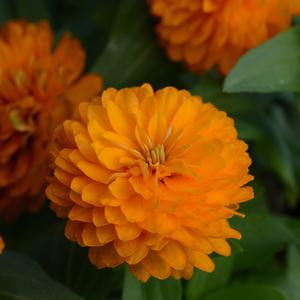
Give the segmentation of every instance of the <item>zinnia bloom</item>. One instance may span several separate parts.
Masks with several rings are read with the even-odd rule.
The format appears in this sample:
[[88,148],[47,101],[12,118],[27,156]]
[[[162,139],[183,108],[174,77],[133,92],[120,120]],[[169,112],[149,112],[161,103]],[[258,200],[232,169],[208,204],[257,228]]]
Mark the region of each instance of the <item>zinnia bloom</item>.
[[230,227],[227,219],[238,214],[239,203],[253,198],[253,189],[244,185],[253,178],[247,173],[251,161],[246,151],[247,145],[238,139],[233,120],[210,104],[203,103],[200,97],[192,97],[188,91],[168,87],[154,92],[149,84],[139,87],[118,90],[111,88],[104,91],[101,98],[96,98],[90,103],[83,103],[79,105],[80,120],[68,120],[58,127],[56,134],[57,149],[54,153],[54,175],[47,189],[47,194],[57,215],[68,219],[65,231],[67,237],[83,246],[89,247],[89,258],[98,268],[113,267],[126,263],[133,274],[142,281],[147,281],[150,276],[162,279],[172,276],[176,278],[190,278],[195,267],[208,272],[214,271],[214,264],[209,255],[214,252],[224,255],[230,255],[231,250],[226,238],[241,238],[240,233]]
[[4,242],[1,236],[0,237],[0,255],[2,253],[5,246]]
[[85,62],[85,54],[78,40],[74,39],[70,34],[65,34],[54,48],[53,34],[47,22],[41,22],[37,24],[33,24],[23,21],[10,21],[0,29],[0,171],[0,216],[7,220],[13,220],[22,210],[35,211],[39,208],[45,197],[42,192],[48,170],[46,158],[48,154],[49,140],[52,130],[65,118],[72,117],[73,106],[81,101],[97,95],[100,90],[101,80],[98,76],[92,75],[81,76]]
[[179,0],[149,0],[152,14],[158,18],[157,32],[171,60],[184,62],[188,68],[198,73],[201,73],[217,65],[221,73],[227,74],[240,57],[248,50],[257,46],[290,26],[293,15],[300,13],[300,0]]

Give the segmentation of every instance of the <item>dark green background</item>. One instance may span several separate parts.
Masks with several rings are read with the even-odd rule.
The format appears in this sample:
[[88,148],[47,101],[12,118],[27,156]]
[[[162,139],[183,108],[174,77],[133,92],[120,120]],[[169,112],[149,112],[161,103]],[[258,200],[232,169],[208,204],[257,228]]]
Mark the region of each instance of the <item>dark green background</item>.
[[87,52],[87,70],[101,74],[106,86],[122,87],[136,85],[148,82],[157,88],[169,85],[187,89],[211,102],[234,118],[240,137],[248,142],[253,162],[251,173],[255,175],[254,187],[256,199],[241,206],[246,215],[246,219],[232,218],[232,225],[242,232],[243,240],[232,242],[233,254],[230,258],[215,257],[216,271],[210,275],[197,270],[190,281],[177,281],[170,279],[162,282],[152,279],[146,284],[141,284],[123,267],[98,271],[88,262],[86,250],[66,240],[63,234],[64,221],[57,220],[46,204],[40,213],[33,216],[25,215],[12,226],[1,225],[1,229],[7,244],[6,251],[0,258],[0,300],[63,300],[74,299],[99,300],[103,299],[144,300],[175,300],[179,299],[196,300],[300,300],[300,225],[299,214],[300,150],[300,99],[298,93],[300,89],[300,27],[295,26],[291,29],[245,55],[224,81],[214,70],[202,76],[193,75],[180,66],[169,61],[158,44],[154,30],[155,22],[149,15],[146,2],[142,0],[11,0],[0,0],[0,24],[7,20],[21,18],[35,21],[46,19],[50,22],[58,39],[64,31],[70,31],[81,40]]

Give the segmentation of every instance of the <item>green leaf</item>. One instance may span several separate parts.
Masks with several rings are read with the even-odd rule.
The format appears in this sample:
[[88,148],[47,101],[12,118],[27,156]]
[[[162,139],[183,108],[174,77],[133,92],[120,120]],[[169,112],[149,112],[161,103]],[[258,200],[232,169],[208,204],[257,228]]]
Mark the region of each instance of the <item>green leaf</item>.
[[243,140],[248,141],[257,141],[262,139],[263,138],[263,134],[260,128],[255,124],[249,120],[250,121],[241,119],[243,118],[238,117],[236,118],[235,119],[235,126],[238,132],[238,137]]
[[266,286],[260,285],[246,285],[244,286],[231,287],[224,289],[220,290],[204,298],[203,300],[242,300],[280,300],[288,300],[280,291],[274,288]]
[[[246,218],[248,214],[267,213],[269,212],[269,209],[266,197],[266,190],[264,185],[260,182],[259,183],[259,178],[255,178],[255,179],[251,184],[254,190],[255,198],[242,204],[239,210],[240,212],[246,214]],[[246,220],[247,223],[247,218]]]
[[11,18],[12,14],[10,2],[9,0],[1,0],[0,3],[0,25],[6,21],[10,18]]
[[233,283],[236,286],[253,284],[255,285],[263,283],[278,290],[290,300],[299,300],[300,287],[299,283],[300,273],[300,253],[299,248],[291,244],[288,249],[286,257],[288,259],[284,267],[281,262],[276,261],[275,259],[271,261],[266,265],[262,264],[260,268],[254,272],[249,272],[249,271],[242,276],[237,275]]
[[171,298],[173,300],[181,300],[182,298],[182,285],[180,280],[176,280],[172,278],[169,278],[169,279],[162,281],[158,281],[161,287],[162,293],[165,300],[167,300]]
[[300,26],[297,26],[279,35],[257,48],[250,51],[243,56],[232,70],[225,80],[224,91],[229,92],[266,92],[289,91],[300,91]]
[[122,300],[170,300],[168,299],[177,300],[182,300],[182,291],[181,282],[177,280],[171,278],[164,280],[158,280],[154,278],[151,278],[144,284],[137,280],[128,270],[125,275],[122,296]]
[[126,274],[125,275],[123,289],[122,296],[122,300],[141,300],[146,299],[144,293],[142,283],[138,280],[127,270]]
[[288,261],[287,266],[288,264],[286,280],[284,285],[283,288],[289,296],[290,296],[291,300],[296,300],[299,298],[300,290],[299,280],[300,276],[300,253],[299,248],[298,248],[294,246],[290,246],[288,250]]
[[73,290],[73,291],[89,300],[98,300],[105,299],[112,287],[117,288],[121,288],[122,275],[123,270],[118,268],[98,270],[88,259],[87,248],[83,248],[74,243],[67,240],[64,234],[64,222],[56,218],[53,212],[46,207],[37,214],[33,215],[24,215],[14,224],[5,230],[1,230],[4,236],[7,248],[24,253],[34,258],[52,278]]
[[286,275],[283,279],[280,285],[281,285],[282,288],[289,296],[291,300],[297,300],[299,299],[300,291],[299,278],[300,280],[300,253],[299,248],[298,248],[294,246],[290,246],[288,250],[287,257],[287,270]]
[[168,299],[177,300],[181,300],[182,298],[182,291],[181,282],[178,280],[174,280],[176,279],[169,278],[165,280],[158,280],[154,278],[150,278],[149,280],[144,286],[146,297],[147,300],[170,300]]
[[88,70],[92,66],[107,43],[114,19],[120,5],[121,0],[109,0],[111,1],[103,0],[92,1],[78,0],[50,0],[52,7],[55,7],[55,13],[52,14],[56,17],[53,23],[54,27],[60,36],[66,31],[71,32],[75,37],[79,39],[86,51],[86,66]]
[[236,217],[231,220],[231,226],[241,232],[242,238],[240,242],[239,242],[243,250],[242,252],[236,255],[235,264],[235,270],[252,269],[258,267],[280,250],[287,244],[292,243],[298,243],[298,240],[285,223],[283,219],[278,216],[273,216],[269,214],[250,213],[247,214],[245,219],[237,218]]
[[6,251],[0,258],[0,296],[1,300],[55,300],[59,299],[70,300],[83,300],[83,298],[77,295],[66,287],[56,282],[49,277],[34,260],[22,254]]
[[[98,300],[105,299],[113,287],[116,288],[121,287],[121,283],[119,277],[122,272],[119,268],[113,269],[106,268],[106,269],[99,270],[89,261],[87,248],[82,248],[73,242],[68,241],[64,235],[63,230],[57,230],[52,237],[34,244],[30,252],[36,257],[40,252],[39,260],[43,267],[56,279],[87,299],[92,300]],[[48,248],[48,253],[46,252]]]
[[155,279],[151,278],[144,286],[145,295],[145,299],[150,300],[164,300],[164,298],[162,294],[162,291],[159,284],[158,283]]
[[[300,148],[297,141],[297,134],[293,132],[293,127],[288,128],[287,121],[283,118],[288,118],[287,116],[283,116],[282,109],[274,104],[270,110],[269,114],[258,112],[256,115],[256,124],[261,128],[264,138],[254,145],[254,154],[258,156],[264,164],[266,169],[270,169],[283,181],[288,199],[291,206],[295,206],[299,192],[299,184],[297,180],[296,172],[295,157],[298,157],[299,150]],[[297,150],[295,155],[292,150],[296,147]]]
[[[291,245],[288,249],[287,254],[287,258],[286,269],[281,271],[274,274],[266,274],[270,284],[278,289],[287,296],[289,300],[299,300],[300,288],[299,282],[300,274],[300,252],[298,247]],[[259,275],[258,278],[259,280]]]
[[300,245],[300,219],[298,218],[293,218],[287,217],[282,220],[284,220],[284,224],[287,226],[294,236],[295,236],[296,240],[295,245],[296,243],[299,247]]
[[256,102],[253,98],[249,99],[245,96],[233,94],[232,95],[224,93],[222,90],[222,83],[217,81],[206,75],[200,77],[197,83],[192,87],[191,92],[194,95],[198,95],[202,97],[205,102],[210,102],[220,109],[230,114],[246,112],[250,110],[256,106]]
[[23,18],[30,21],[38,21],[42,19],[50,19],[49,5],[47,0],[41,0],[37,1],[33,0],[13,0],[16,13],[17,17],[19,18]]
[[195,270],[193,276],[191,280],[187,282],[186,293],[186,300],[197,300],[201,299],[210,292],[216,289],[223,288],[225,287],[229,280],[232,272],[233,266],[234,256],[229,257],[219,257],[214,260],[216,267],[214,273],[206,273],[199,270]]
[[[105,85],[108,86],[121,87],[140,84],[147,82],[153,83],[160,79],[165,79],[169,82],[171,77],[174,77],[174,65],[170,63],[159,46],[154,31],[154,26],[148,13],[149,11],[146,1],[134,0],[123,0],[116,16],[109,41],[103,52],[99,57],[95,64],[92,68],[92,72],[96,72],[103,76]],[[160,80],[160,85],[164,83]]]

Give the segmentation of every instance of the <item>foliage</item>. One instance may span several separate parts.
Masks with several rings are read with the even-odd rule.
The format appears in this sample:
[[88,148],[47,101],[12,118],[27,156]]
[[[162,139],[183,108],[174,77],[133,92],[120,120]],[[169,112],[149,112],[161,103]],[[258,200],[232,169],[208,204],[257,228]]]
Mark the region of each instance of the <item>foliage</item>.
[[297,93],[300,89],[300,26],[294,27],[244,55],[224,81],[213,71],[201,76],[190,74],[180,66],[170,62],[157,42],[154,30],[154,20],[149,16],[145,0],[100,0],[96,1],[70,0],[0,0],[0,23],[12,18],[24,18],[35,21],[45,18],[49,20],[58,35],[68,29],[82,41],[87,51],[88,69],[103,76],[106,86],[124,87],[149,82],[156,87],[171,85],[188,89],[214,104],[234,118],[240,136],[249,143],[253,164],[251,172],[255,177],[256,199],[242,206],[247,216],[244,220],[234,217],[232,223],[243,233],[243,240],[233,243],[233,254],[230,258],[216,257],[216,272],[209,274],[197,271],[190,281],[167,280],[162,282],[152,279],[147,284],[141,284],[123,267],[112,270],[96,270],[88,261],[86,251],[65,239],[63,233],[63,222],[57,219],[47,206],[37,215],[25,215],[13,226],[0,226],[7,244],[5,253],[0,259],[0,300],[53,300],[81,299],[92,300],[108,299],[137,300],[181,300],[226,300],[245,299],[298,300],[300,291],[300,227],[299,210],[300,160],[300,98]]

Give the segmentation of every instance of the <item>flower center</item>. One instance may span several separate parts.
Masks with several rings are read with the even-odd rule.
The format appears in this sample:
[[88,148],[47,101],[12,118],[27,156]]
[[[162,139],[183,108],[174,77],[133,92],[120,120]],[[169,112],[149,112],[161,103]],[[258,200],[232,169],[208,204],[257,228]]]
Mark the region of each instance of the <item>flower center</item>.
[[166,160],[165,149],[164,145],[160,144],[159,144],[154,147],[150,147],[145,144],[144,143],[141,147],[143,151],[145,159],[148,163],[150,167],[154,168],[161,164],[165,163]]

